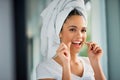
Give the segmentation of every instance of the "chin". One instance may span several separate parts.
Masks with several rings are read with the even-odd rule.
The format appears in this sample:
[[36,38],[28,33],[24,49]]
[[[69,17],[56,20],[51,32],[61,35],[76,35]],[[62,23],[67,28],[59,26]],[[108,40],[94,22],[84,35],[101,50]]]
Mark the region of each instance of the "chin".
[[71,47],[70,51],[75,54],[75,53],[79,53],[83,45],[79,46],[81,47],[77,47],[71,46]]
[[79,53],[80,51],[80,49],[72,49],[71,52],[75,54]]

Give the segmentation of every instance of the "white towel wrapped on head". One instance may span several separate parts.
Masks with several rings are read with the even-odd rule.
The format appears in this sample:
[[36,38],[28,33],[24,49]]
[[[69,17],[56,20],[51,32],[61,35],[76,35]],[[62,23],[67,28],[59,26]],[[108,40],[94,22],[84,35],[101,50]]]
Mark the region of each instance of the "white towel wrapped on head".
[[40,42],[41,40],[40,44],[41,44],[40,48],[40,52],[43,58],[43,60],[52,58],[56,53],[56,51],[60,43],[59,34],[63,24],[69,13],[74,9],[76,9],[82,13],[86,20],[87,20],[86,15],[85,7],[84,4],[84,0],[52,0],[54,1],[49,4],[51,5],[47,5],[49,6],[41,13],[42,21],[43,19],[42,23],[43,22],[41,30],[41,37],[39,38],[41,38]]

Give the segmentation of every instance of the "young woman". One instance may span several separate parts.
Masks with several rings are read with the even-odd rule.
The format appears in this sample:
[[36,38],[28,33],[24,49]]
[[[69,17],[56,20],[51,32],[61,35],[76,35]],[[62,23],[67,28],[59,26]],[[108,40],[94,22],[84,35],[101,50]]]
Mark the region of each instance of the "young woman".
[[[46,60],[38,65],[37,70],[37,79],[40,80],[105,80],[105,77],[100,63],[100,59],[103,53],[101,48],[96,43],[92,42],[86,42],[87,33],[86,35],[87,27],[86,20],[84,14],[76,9],[73,9],[68,15],[63,24],[61,28],[61,30],[59,34],[60,43],[59,46],[56,51],[56,55],[53,58]],[[81,49],[84,44],[88,46],[88,57],[82,57],[78,56],[78,52],[79,53]]]

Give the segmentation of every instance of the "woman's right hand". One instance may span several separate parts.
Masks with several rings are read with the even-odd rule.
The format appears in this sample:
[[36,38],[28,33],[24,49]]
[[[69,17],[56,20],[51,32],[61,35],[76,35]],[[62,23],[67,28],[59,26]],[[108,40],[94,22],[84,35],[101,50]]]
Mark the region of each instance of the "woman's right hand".
[[62,65],[66,65],[66,64],[70,63],[70,47],[71,43],[70,42],[67,46],[66,44],[62,42],[58,48],[56,52],[57,57],[59,57],[59,58],[62,63]]

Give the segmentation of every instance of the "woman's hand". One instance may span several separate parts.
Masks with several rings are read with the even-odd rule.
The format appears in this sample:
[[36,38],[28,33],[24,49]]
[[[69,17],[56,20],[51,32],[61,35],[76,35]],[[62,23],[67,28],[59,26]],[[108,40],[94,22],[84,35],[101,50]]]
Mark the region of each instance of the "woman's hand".
[[95,43],[91,42],[87,43],[89,42],[85,43],[88,45],[88,56],[90,60],[92,67],[94,71],[95,80],[106,80],[106,78],[104,74],[100,63],[100,59],[103,53],[102,48],[101,50],[100,46],[99,46]]
[[66,44],[62,42],[58,48],[56,52],[57,57],[59,57],[60,61],[61,59],[62,65],[63,65],[67,63],[70,63],[70,47],[71,43],[70,42],[67,46]]
[[86,42],[86,43],[88,47],[88,56],[91,62],[92,60],[93,62],[96,61],[100,61],[100,59],[103,53],[102,48],[101,50],[100,45],[99,47],[96,43],[92,42]]
[[63,68],[62,76],[62,80],[71,80],[71,76],[70,63],[70,47],[71,43],[68,43],[66,46],[66,44],[62,42],[56,52],[56,54],[59,59],[62,63],[62,70]]

